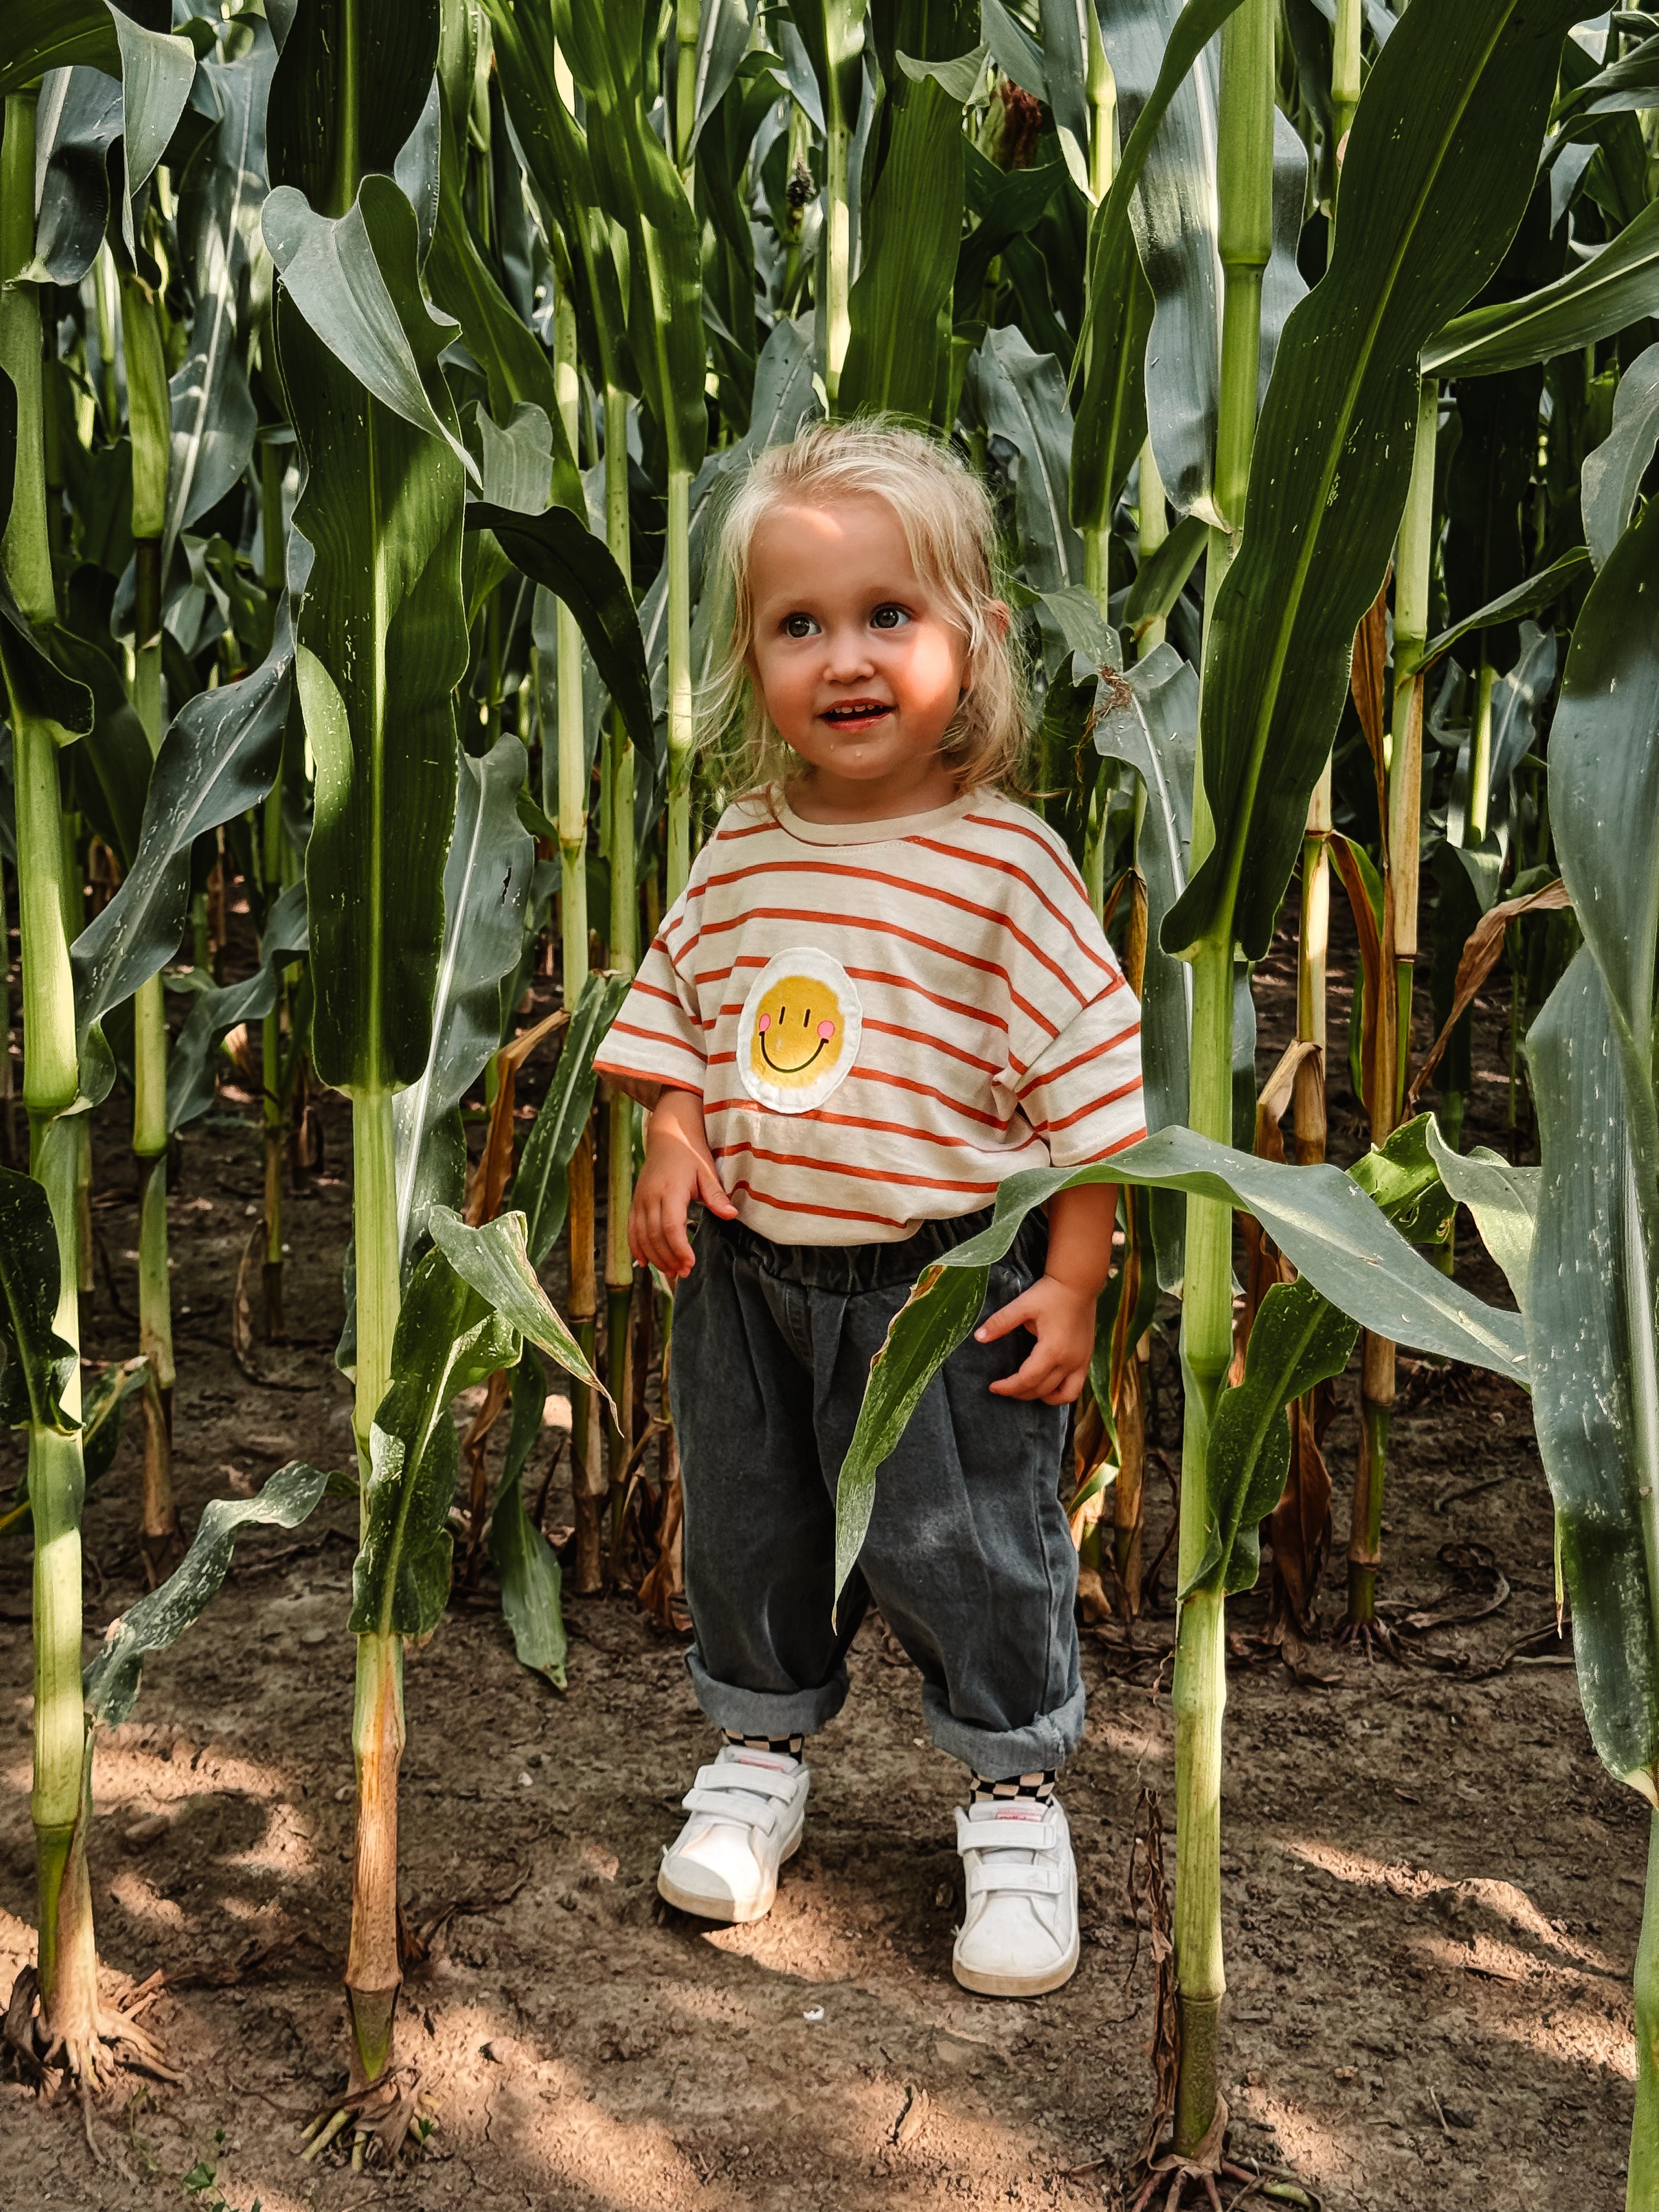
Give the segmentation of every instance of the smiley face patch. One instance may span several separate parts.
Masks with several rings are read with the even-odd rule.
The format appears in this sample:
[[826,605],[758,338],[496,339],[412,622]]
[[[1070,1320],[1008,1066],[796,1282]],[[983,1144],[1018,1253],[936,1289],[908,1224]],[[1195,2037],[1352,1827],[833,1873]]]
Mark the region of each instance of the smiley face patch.
[[816,948],[798,946],[775,957],[757,977],[744,1004],[738,1029],[736,1070],[747,1094],[775,1112],[806,1114],[822,1106],[850,1073],[861,1041],[861,1006],[851,981],[838,960]]

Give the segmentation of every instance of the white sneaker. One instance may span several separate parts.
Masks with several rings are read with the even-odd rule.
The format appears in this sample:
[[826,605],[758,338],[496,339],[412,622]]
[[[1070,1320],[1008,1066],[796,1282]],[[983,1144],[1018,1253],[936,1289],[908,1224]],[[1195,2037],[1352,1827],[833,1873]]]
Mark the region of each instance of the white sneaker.
[[687,1913],[726,1922],[750,1922],[764,1917],[775,1901],[780,1864],[793,1854],[801,1842],[811,1774],[804,1764],[787,1755],[725,1745],[712,1765],[702,1767],[682,1804],[691,1816],[673,1844],[665,1849],[658,1877],[659,1893]]
[[953,1973],[962,1985],[981,1995],[1034,1996],[1059,1988],[1073,1975],[1079,1956],[1077,1873],[1066,1816],[1059,1802],[1014,1799],[972,1804],[957,1811],[957,1847],[964,1866],[967,1910],[952,1952]]

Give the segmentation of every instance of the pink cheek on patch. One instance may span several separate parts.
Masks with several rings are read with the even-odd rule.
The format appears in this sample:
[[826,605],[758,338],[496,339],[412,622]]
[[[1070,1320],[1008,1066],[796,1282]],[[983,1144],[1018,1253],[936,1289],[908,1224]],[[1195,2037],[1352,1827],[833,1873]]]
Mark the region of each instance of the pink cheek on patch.
[[817,1034],[822,1041],[828,1042],[832,1038],[835,1033],[835,1025],[832,1021],[825,1020],[818,1024]]
[[771,1024],[771,1016],[768,1013],[763,1013],[758,1018],[757,1029],[759,1032],[763,1034],[769,1030]]

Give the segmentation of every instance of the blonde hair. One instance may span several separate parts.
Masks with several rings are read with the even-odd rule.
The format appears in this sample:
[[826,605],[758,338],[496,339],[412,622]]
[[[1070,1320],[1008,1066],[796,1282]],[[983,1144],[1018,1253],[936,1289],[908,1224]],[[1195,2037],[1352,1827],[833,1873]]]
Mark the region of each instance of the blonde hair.
[[1027,681],[1011,623],[998,621],[1000,558],[994,507],[982,484],[943,443],[889,416],[809,425],[790,442],[762,449],[726,497],[706,587],[726,598],[728,620],[725,645],[714,657],[698,710],[700,744],[727,757],[731,783],[754,793],[784,781],[799,762],[772,723],[750,666],[755,607],[749,572],[753,533],[766,511],[785,499],[823,503],[837,498],[878,496],[888,503],[902,526],[916,573],[939,596],[947,619],[969,640],[963,696],[941,740],[939,752],[963,793],[1017,780],[1030,729]]

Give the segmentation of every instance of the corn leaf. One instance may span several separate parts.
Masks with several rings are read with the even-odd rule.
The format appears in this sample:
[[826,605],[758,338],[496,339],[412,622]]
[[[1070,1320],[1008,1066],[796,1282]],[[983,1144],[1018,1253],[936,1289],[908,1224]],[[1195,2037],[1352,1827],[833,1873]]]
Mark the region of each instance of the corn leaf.
[[111,1728],[127,1719],[137,1701],[145,1656],[170,1648],[200,1616],[220,1588],[232,1562],[237,1537],[248,1526],[297,1527],[310,1516],[337,1478],[295,1461],[272,1474],[254,1497],[246,1499],[212,1498],[204,1509],[183,1561],[169,1577],[109,1625],[103,1647],[84,1671],[82,1692],[89,1719]]
[[88,733],[94,724],[94,701],[88,685],[67,674],[62,665],[61,633],[55,624],[33,625],[20,610],[4,572],[0,569],[0,671],[15,711],[52,723],[56,741],[61,744]]
[[1580,492],[1589,554],[1598,568],[1607,561],[1630,520],[1640,485],[1659,445],[1659,345],[1648,347],[1622,372],[1615,395],[1611,434],[1584,458]]
[[1207,1441],[1206,1549],[1179,1595],[1206,1587],[1235,1593],[1253,1588],[1260,1571],[1259,1523],[1273,1510],[1284,1492],[1291,1455],[1288,1403],[1345,1368],[1358,1334],[1358,1326],[1303,1279],[1275,1285],[1265,1294],[1250,1329],[1245,1375],[1239,1384],[1221,1393]]
[[501,1585],[502,1607],[520,1664],[544,1675],[556,1689],[565,1689],[568,1642],[561,1607],[562,1574],[559,1563],[542,1531],[532,1523],[523,1497],[522,1479],[531,1452],[540,1434],[546,1391],[545,1376],[535,1350],[526,1347],[512,1376],[512,1419],[500,1486],[491,1518],[487,1549]]
[[1052,355],[1036,353],[1017,325],[990,331],[969,371],[986,429],[1007,440],[1020,457],[1015,487],[1015,509],[1020,564],[1024,580],[1036,591],[1048,592],[1085,582],[1082,546],[1070,520],[1069,491],[1073,431],[1060,369]]
[[63,1411],[62,1397],[78,1365],[77,1353],[56,1332],[54,1322],[61,1284],[58,1244],[45,1188],[29,1176],[0,1167],[0,1420],[11,1427],[28,1424],[69,1434],[78,1425]]
[[1650,204],[1595,257],[1549,285],[1521,299],[1475,309],[1450,322],[1423,351],[1424,374],[1464,378],[1503,373],[1542,362],[1559,353],[1592,344],[1651,313],[1659,277],[1659,201]]
[[151,771],[136,852],[116,895],[82,932],[70,948],[83,1093],[95,1104],[107,1094],[113,1065],[93,1033],[96,1025],[176,955],[187,923],[193,842],[262,802],[276,778],[293,684],[294,645],[286,594],[277,605],[271,649],[261,666],[234,684],[200,692],[185,702],[170,725]]
[[488,501],[472,501],[466,509],[465,528],[490,531],[504,555],[526,575],[564,601],[574,614],[601,677],[627,723],[635,743],[648,754],[653,750],[653,719],[640,620],[628,584],[604,539],[587,529],[585,514],[559,505],[532,516]]
[[[284,278],[276,319],[282,374],[308,473],[294,524],[316,551],[298,623],[297,684],[317,766],[315,820],[306,857],[314,981],[313,1055],[319,1077],[342,1089],[417,1081],[430,1053],[430,1010],[443,934],[442,874],[454,812],[457,769],[453,691],[465,671],[469,648],[459,570],[465,485],[453,404],[436,362],[444,336],[419,292],[416,217],[390,178],[368,175],[350,215],[321,228],[294,191],[272,193],[264,223]],[[340,298],[348,264],[373,267],[392,327],[367,329],[363,295],[349,306]],[[356,364],[375,374],[371,388],[332,349],[339,335],[366,339]],[[301,299],[289,293],[287,278],[301,251],[312,255]],[[351,233],[346,256],[330,250],[321,229]],[[397,404],[386,393],[387,368],[396,367]],[[421,407],[402,389],[412,372]]]
[[1254,447],[1243,542],[1211,610],[1200,753],[1216,842],[1164,926],[1168,950],[1189,956],[1202,940],[1235,941],[1254,959],[1265,954],[1305,824],[1310,796],[1328,756],[1349,686],[1352,639],[1385,575],[1410,476],[1420,353],[1432,334],[1494,271],[1526,206],[1572,1],[1469,0],[1446,16],[1424,8],[1406,15],[1372,67],[1345,155],[1334,252],[1326,276],[1288,319]]
[[[80,65],[119,77],[120,57],[112,9],[102,0],[33,0],[33,5],[9,8],[0,18],[0,96],[23,89],[51,70]],[[170,11],[152,4],[134,13],[159,17],[163,26]]]
[[268,27],[254,21],[246,51],[229,64],[204,59],[198,77],[217,108],[217,126],[191,157],[180,181],[177,222],[180,249],[193,280],[194,297],[188,350],[170,382],[172,434],[162,569],[166,574],[178,534],[222,501],[240,477],[252,454],[258,417],[246,376],[246,295],[251,266],[259,245],[259,221],[269,186],[265,162],[265,118],[277,53]]
[[306,0],[292,14],[270,90],[267,131],[271,183],[297,189],[319,213],[344,214],[350,188],[340,182],[355,173],[382,172],[389,178],[428,101],[439,51],[440,0]]
[[1487,1252],[1501,1268],[1523,1315],[1528,1304],[1528,1281],[1542,1169],[1513,1164],[1489,1147],[1476,1146],[1465,1154],[1453,1151],[1441,1136],[1434,1115],[1429,1115],[1426,1136],[1427,1150],[1450,1196],[1469,1210]]
[[167,1109],[168,1133],[173,1134],[212,1107],[216,1095],[214,1054],[223,1036],[240,1025],[252,1027],[263,1020],[276,1004],[279,970],[306,955],[309,948],[306,889],[303,880],[292,884],[273,902],[260,944],[258,964],[251,975],[229,984],[198,994],[169,1054],[167,1080]]
[[[1149,1133],[1185,1121],[1188,1108],[1192,980],[1190,968],[1164,952],[1159,936],[1163,919],[1186,886],[1189,860],[1190,814],[1199,711],[1199,680],[1194,668],[1166,643],[1124,674],[1103,679],[1097,696],[1093,742],[1101,756],[1127,763],[1142,781],[1147,804],[1136,852],[1147,896],[1146,948],[1141,999],[1145,1099]],[[1149,1208],[1159,1282],[1165,1291],[1179,1291],[1184,1270],[1185,1203],[1182,1196],[1153,1190]]]
[[532,1268],[543,1267],[565,1223],[568,1204],[567,1168],[590,1118],[598,1081],[592,1060],[628,990],[624,977],[590,973],[565,1034],[555,1073],[523,1148],[508,1196],[511,1205],[525,1214],[526,1251]]
[[398,1244],[406,1265],[422,1231],[426,1208],[435,1199],[459,1202],[444,1167],[454,1162],[454,1145],[432,1142],[440,1124],[450,1121],[501,1039],[501,981],[514,973],[522,952],[526,915],[535,861],[534,842],[519,820],[516,802],[526,773],[526,750],[517,737],[508,734],[483,757],[459,756],[459,797],[444,883],[446,924],[433,1007],[431,1048],[422,1073],[393,1100]]
[[188,39],[148,28],[112,7],[122,87],[125,194],[122,204],[122,232],[129,260],[138,258],[133,213],[134,204],[156,168],[189,99],[197,66],[195,51]]
[[[1130,211],[1138,255],[1155,302],[1151,329],[1144,334],[1147,428],[1166,491],[1177,512],[1216,522],[1211,480],[1219,406],[1222,295],[1218,178],[1220,46],[1212,40],[1176,90],[1152,140]],[[1308,289],[1295,260],[1305,203],[1307,159],[1303,143],[1287,117],[1275,111],[1273,254],[1262,283],[1259,393],[1264,395],[1285,320]],[[1181,0],[1133,0],[1105,11],[1100,32],[1117,88],[1121,129],[1130,131],[1154,88]]]
[[848,297],[849,335],[838,398],[840,412],[890,411],[939,423],[948,390],[950,308],[961,235],[963,201],[962,105],[930,76],[908,85],[895,105],[890,149],[875,190],[863,238],[863,263]]
[[[610,1399],[575,1340],[542,1290],[526,1252],[525,1215],[514,1210],[478,1228],[471,1227],[450,1209],[434,1206],[428,1220],[434,1243],[453,1271],[502,1321],[520,1335],[549,1352],[561,1367]],[[494,1362],[495,1366],[511,1365],[519,1357],[516,1347],[507,1358]]]
[[704,392],[705,343],[702,307],[700,228],[669,155],[648,123],[643,65],[644,0],[558,0],[552,13],[574,78],[586,98],[588,145],[599,203],[629,239],[627,325],[644,400],[660,430],[671,469],[695,474],[703,458],[708,430]]
[[1583,573],[1592,564],[1593,552],[1586,547],[1574,547],[1542,569],[1429,640],[1416,666],[1426,668],[1469,634],[1539,610],[1562,596],[1575,582],[1584,580]]
[[921,1394],[981,1312],[991,1266],[1006,1251],[1026,1214],[1063,1188],[1087,1184],[1129,1183],[1204,1197],[1252,1212],[1310,1287],[1351,1320],[1389,1340],[1487,1368],[1524,1385],[1528,1365],[1520,1321],[1460,1291],[1409,1245],[1351,1177],[1330,1166],[1292,1167],[1234,1151],[1182,1127],[1169,1127],[1108,1161],[1072,1174],[1059,1169],[1024,1171],[1001,1184],[993,1224],[924,1273],[872,1364],[855,1431],[839,1474],[836,1504],[836,1589],[845,1584],[867,1529],[877,1471],[896,1444]]
[[77,284],[95,259],[105,234],[110,211],[109,151],[122,132],[124,108],[120,82],[96,68],[77,67],[68,70],[44,92],[37,112],[37,167],[42,164],[33,266],[44,278],[61,284]]

